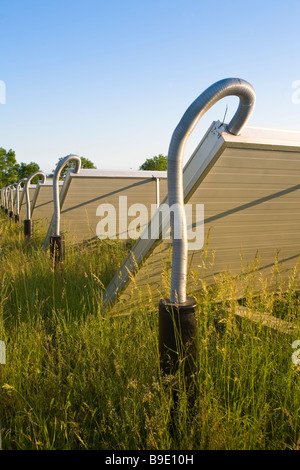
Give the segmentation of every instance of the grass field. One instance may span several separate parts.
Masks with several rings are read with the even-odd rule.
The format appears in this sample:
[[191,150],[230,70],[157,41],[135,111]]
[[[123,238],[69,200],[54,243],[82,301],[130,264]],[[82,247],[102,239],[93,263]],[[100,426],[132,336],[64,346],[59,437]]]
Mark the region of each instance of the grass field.
[[[0,418],[3,449],[107,449],[111,450],[228,449],[300,449],[300,366],[292,362],[292,344],[300,335],[288,336],[247,320],[236,322],[236,280],[229,276],[211,288],[203,286],[192,292],[198,301],[198,358],[194,402],[189,401],[181,375],[171,380],[162,379],[159,366],[158,339],[158,306],[150,300],[141,303],[128,315],[118,315],[116,310],[101,310],[100,304],[103,291],[129,249],[118,243],[99,242],[92,247],[67,248],[65,264],[54,270],[48,251],[42,252],[43,231],[36,231],[33,242],[24,241],[23,230],[1,213],[0,236],[0,339],[6,342],[6,365],[0,365]],[[260,296],[255,296],[249,287],[245,290],[244,305],[300,325],[299,298],[294,285],[298,272],[295,265],[287,290],[279,283],[276,290],[271,291],[262,283]],[[178,392],[178,404],[174,408],[173,395],[174,382]]]

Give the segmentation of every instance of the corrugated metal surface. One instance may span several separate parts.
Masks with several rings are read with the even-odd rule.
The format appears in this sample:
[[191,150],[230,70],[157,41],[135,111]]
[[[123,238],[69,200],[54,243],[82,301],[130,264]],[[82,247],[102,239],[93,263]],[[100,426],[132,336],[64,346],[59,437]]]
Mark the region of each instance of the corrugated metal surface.
[[[216,251],[214,265],[207,269],[204,278],[210,281],[212,276],[229,268],[233,274],[239,274],[241,270],[241,260],[245,266],[253,264],[257,253],[261,257],[260,264],[262,271],[274,263],[279,249],[279,260],[283,262],[284,269],[288,268],[295,264],[297,258],[300,254],[300,151],[279,151],[268,149],[262,150],[250,148],[241,149],[228,147],[191,198],[190,203],[205,203],[205,238],[209,237],[209,252]],[[200,262],[200,255],[193,252],[193,265]]]
[[[45,184],[38,184],[32,200],[32,220],[42,220],[45,224],[49,224],[53,215],[53,186],[52,182],[48,182]],[[62,186],[63,182],[60,182],[59,189],[60,191]]]
[[[25,193],[22,188],[22,191],[20,191],[20,216],[21,220],[25,220],[27,217],[27,209]],[[33,199],[36,187],[36,185],[30,185],[29,188],[30,203],[32,204]]]
[[[224,140],[221,154],[203,180],[199,179],[197,184],[190,188],[191,197],[186,200],[189,204],[204,204],[205,220],[205,240],[209,243],[203,249],[189,252],[190,275],[188,289],[201,288],[203,280],[209,284],[214,283],[216,276],[221,277],[228,269],[234,275],[245,273],[255,266],[259,268],[259,275],[267,276],[272,272],[277,254],[281,267],[282,277],[295,265],[300,254],[300,133],[288,133],[281,136],[267,130],[261,131],[251,129],[249,142],[244,134],[239,138],[223,134],[218,139]],[[170,241],[164,241],[157,246],[153,245],[147,254],[140,248],[143,259],[148,257],[145,265],[135,276],[135,284],[145,292],[148,283],[153,294],[164,295],[169,291]],[[185,177],[191,170],[187,167],[195,165],[201,166],[201,156],[197,149],[185,168]],[[129,300],[137,288],[130,282],[122,294],[122,298]],[[108,297],[121,286],[117,281],[118,272],[108,289]],[[278,143],[274,144],[273,134],[277,136]],[[134,254],[139,257],[138,249]],[[188,178],[184,187],[188,187]]]
[[[116,208],[117,228],[117,238],[119,235],[119,196],[126,196],[128,208],[133,204],[140,203],[144,204],[149,212],[149,219],[151,214],[151,204],[156,204],[156,180],[151,177],[151,174],[161,177],[159,183],[161,199],[165,197],[167,190],[166,172],[102,172],[99,170],[83,170],[77,175],[69,175],[67,190],[63,194],[63,200],[61,206],[61,232],[65,234],[71,243],[74,243],[97,238],[96,227],[101,218],[95,214],[100,204],[111,204]],[[132,218],[128,217],[128,224]]]

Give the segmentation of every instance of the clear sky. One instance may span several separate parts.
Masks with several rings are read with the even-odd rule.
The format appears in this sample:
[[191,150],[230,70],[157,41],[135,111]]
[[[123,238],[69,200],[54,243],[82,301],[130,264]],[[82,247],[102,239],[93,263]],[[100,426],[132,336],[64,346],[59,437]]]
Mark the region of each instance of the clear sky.
[[[18,162],[36,161],[45,172],[52,172],[59,157],[72,153],[87,157],[102,169],[137,169],[147,158],[160,153],[167,154],[172,133],[186,109],[208,86],[223,78],[236,77],[249,81],[256,90],[257,100],[249,125],[300,130],[300,103],[293,103],[293,83],[300,80],[300,0],[235,1],[161,0],[0,0],[0,80],[6,83],[6,104],[0,104],[0,147],[15,149]],[[185,161],[213,120],[222,119],[228,104],[227,121],[236,111],[237,98],[231,97],[216,104],[203,118],[191,137],[186,148]]]

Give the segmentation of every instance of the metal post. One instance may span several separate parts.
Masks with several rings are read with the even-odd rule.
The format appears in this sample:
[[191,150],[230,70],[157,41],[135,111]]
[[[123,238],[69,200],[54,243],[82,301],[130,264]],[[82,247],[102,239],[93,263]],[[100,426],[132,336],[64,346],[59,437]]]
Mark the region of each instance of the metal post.
[[153,176],[154,181],[155,179],[156,185],[156,204],[157,208],[159,207],[160,203],[160,178],[155,176]]
[[24,235],[26,239],[31,239],[33,235],[33,221],[31,219],[28,219],[24,220]]
[[50,254],[51,258],[54,258],[55,265],[64,261],[65,255],[65,241],[63,235],[58,235],[60,236],[50,236]]
[[197,333],[196,312],[196,300],[192,297],[187,297],[186,302],[180,305],[175,305],[167,299],[161,299],[159,305],[159,344],[161,367],[163,375],[174,375],[182,364],[185,376],[191,382],[195,370],[195,366],[197,358],[197,348],[196,337]]

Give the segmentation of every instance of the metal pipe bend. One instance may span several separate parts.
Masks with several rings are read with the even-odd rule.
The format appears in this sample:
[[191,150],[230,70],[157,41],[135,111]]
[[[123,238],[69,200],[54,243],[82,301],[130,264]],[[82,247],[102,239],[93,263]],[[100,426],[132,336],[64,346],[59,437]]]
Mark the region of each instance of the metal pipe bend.
[[8,196],[8,192],[10,188],[9,185],[5,187],[5,209],[9,210],[8,209],[9,205]]
[[28,179],[26,178],[21,178],[23,179],[19,180],[16,186],[16,215],[19,215],[20,211],[19,202],[20,202],[19,199],[19,192],[21,184],[21,183],[26,181]]
[[31,218],[31,208],[29,194],[29,185],[32,179],[36,176],[41,175],[43,179],[42,182],[43,183],[47,182],[46,181],[46,177],[45,173],[41,171],[37,171],[28,177],[25,183],[24,189],[26,198],[27,210],[27,220],[30,220]]
[[10,200],[11,208],[11,212],[13,212],[13,196],[12,192],[13,188],[17,186],[17,183],[14,183],[9,186],[10,192]]
[[[183,115],[172,136],[169,148],[167,164],[168,188],[168,194],[170,210],[173,206],[175,215],[171,221],[171,228],[173,248],[172,255],[171,292],[170,298],[171,302],[181,304],[186,302],[187,255],[187,244],[186,221],[184,207],[183,182],[183,167],[182,169],[184,149],[188,138],[203,115],[217,102],[221,99],[227,96],[233,95],[239,98],[239,105],[235,114],[225,130],[235,135],[239,135],[246,124],[253,111],[255,103],[255,92],[252,86],[247,82],[241,79],[235,78],[228,78],[219,81],[212,85],[201,94],[190,106]],[[181,233],[180,237],[174,238],[174,231],[176,234]]]
[[54,236],[60,236],[60,212],[59,191],[59,178],[62,170],[70,161],[75,160],[75,168],[69,171],[76,173],[79,173],[81,166],[81,160],[79,156],[71,154],[63,158],[58,164],[54,172],[53,179],[53,193],[54,211],[53,228],[53,232]]
[[7,199],[8,199],[7,197],[7,193],[9,186],[5,186],[3,189],[2,187],[3,191],[4,207],[4,209],[7,209],[8,205],[7,207],[8,202]]

